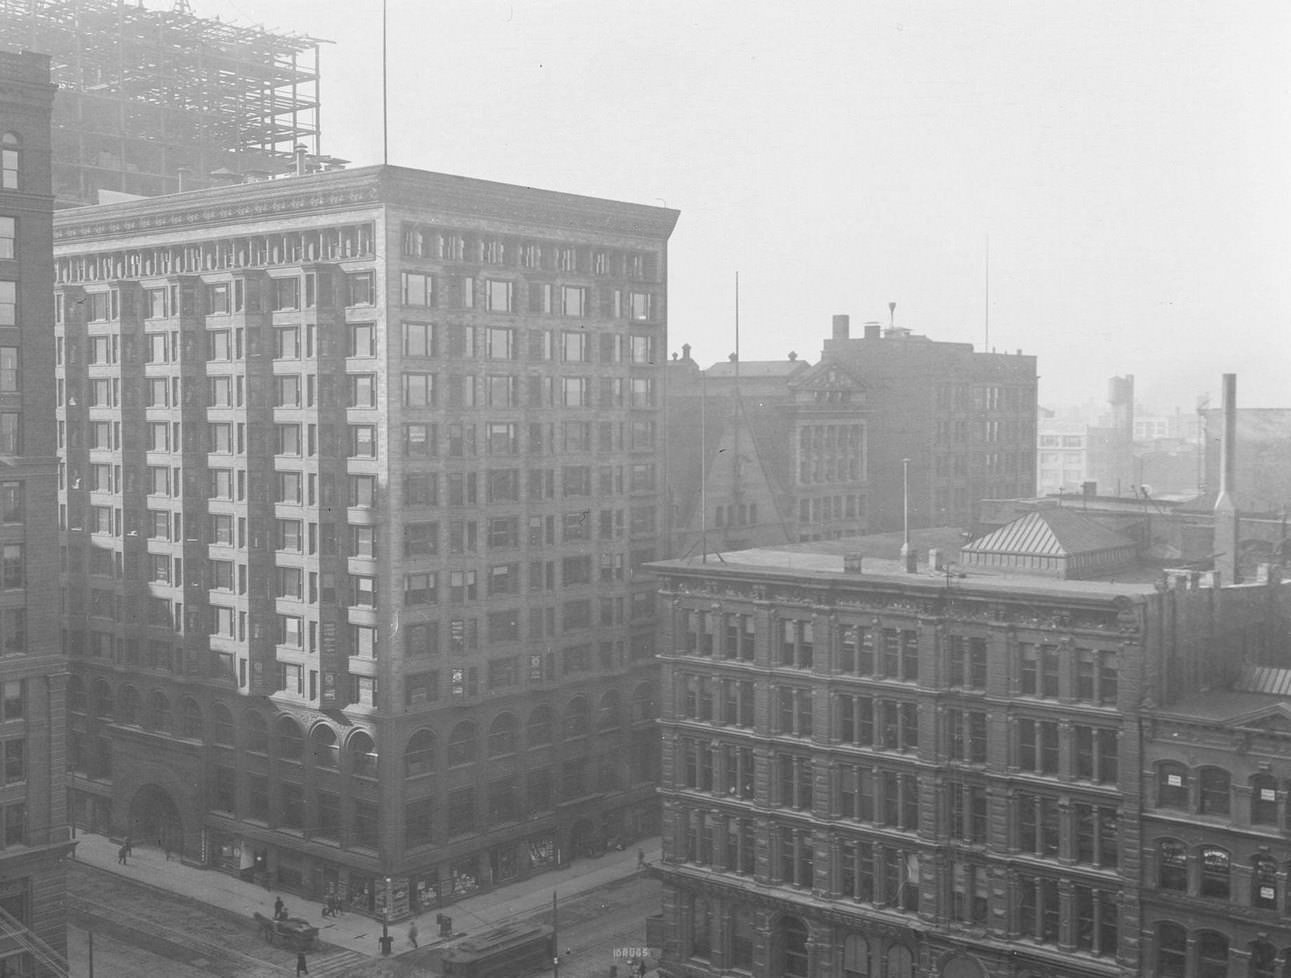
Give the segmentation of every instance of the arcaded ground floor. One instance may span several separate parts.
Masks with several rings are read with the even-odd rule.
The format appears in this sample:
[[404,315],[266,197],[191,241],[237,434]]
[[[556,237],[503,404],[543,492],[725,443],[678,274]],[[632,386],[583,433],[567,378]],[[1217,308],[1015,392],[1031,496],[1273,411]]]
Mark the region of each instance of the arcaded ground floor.
[[396,920],[433,909],[615,848],[630,848],[637,840],[659,834],[659,811],[653,798],[600,798],[570,805],[569,810],[526,820],[420,854],[417,862],[388,873],[380,871],[376,852],[357,852],[256,823],[208,813],[195,831],[188,829],[174,804],[157,792],[138,792],[131,800],[114,798],[110,784],[71,792],[70,807],[76,828],[162,849],[189,863],[209,867],[322,903],[337,901],[348,910]]

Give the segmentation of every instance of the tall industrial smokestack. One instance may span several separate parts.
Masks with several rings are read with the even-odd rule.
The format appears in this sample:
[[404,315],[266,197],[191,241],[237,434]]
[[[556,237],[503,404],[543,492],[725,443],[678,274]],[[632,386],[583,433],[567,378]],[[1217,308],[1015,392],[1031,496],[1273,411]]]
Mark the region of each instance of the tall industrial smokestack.
[[1220,584],[1238,583],[1239,514],[1234,495],[1236,488],[1236,374],[1222,375],[1222,400],[1223,422],[1221,445],[1220,486],[1214,509],[1214,535],[1215,569],[1220,572]]

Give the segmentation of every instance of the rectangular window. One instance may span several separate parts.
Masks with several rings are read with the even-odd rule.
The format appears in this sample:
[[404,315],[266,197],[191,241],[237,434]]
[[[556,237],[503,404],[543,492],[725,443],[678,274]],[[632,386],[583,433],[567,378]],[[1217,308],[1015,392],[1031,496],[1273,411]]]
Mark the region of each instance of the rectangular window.
[[433,278],[429,273],[413,272],[402,272],[401,277],[401,303],[406,306],[432,307],[434,303],[434,283]]
[[10,260],[15,258],[16,222],[13,217],[4,216],[0,218],[0,260]]
[[493,312],[513,312],[514,283],[510,281],[488,279],[486,283],[486,310]]
[[374,278],[372,271],[353,273],[346,276],[347,286],[347,306],[372,305],[375,301]]
[[375,324],[369,323],[359,323],[350,325],[349,337],[348,356],[368,358],[377,356],[377,333]]
[[562,314],[571,317],[585,317],[588,311],[587,306],[587,288],[579,286],[563,286],[561,290],[562,306]]
[[404,340],[403,351],[405,356],[414,357],[432,357],[436,355],[435,342],[435,331],[433,325],[426,323],[404,322],[403,327],[403,334]]
[[406,373],[402,375],[403,391],[403,406],[408,407],[429,407],[434,405],[434,375],[422,373]]

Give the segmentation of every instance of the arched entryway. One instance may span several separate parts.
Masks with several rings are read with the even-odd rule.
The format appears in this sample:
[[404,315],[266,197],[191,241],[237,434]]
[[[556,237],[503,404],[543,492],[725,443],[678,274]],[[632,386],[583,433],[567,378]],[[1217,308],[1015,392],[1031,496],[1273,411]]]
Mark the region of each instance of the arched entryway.
[[183,824],[177,807],[168,792],[156,784],[147,784],[138,790],[130,803],[128,832],[134,845],[153,845],[179,854],[183,848]]

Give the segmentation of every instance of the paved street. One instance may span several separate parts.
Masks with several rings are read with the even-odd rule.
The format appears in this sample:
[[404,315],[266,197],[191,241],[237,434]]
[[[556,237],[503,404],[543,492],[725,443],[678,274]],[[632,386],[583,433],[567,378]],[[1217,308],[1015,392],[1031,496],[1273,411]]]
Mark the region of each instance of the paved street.
[[[75,976],[88,975],[88,930],[94,933],[95,977],[100,978],[265,978],[294,974],[294,953],[264,944],[251,918],[76,861],[69,866],[69,955]],[[560,901],[561,978],[603,978],[616,963],[621,977],[627,974],[626,960],[613,957],[614,948],[644,944],[644,917],[659,910],[660,885],[636,873]],[[394,927],[396,957],[383,959],[366,955],[357,950],[327,946],[309,956],[310,976],[345,976],[349,978],[416,978],[436,974],[441,948],[409,949],[405,926]],[[536,918],[550,924],[550,905],[541,912],[521,911],[516,919]],[[373,952],[381,925],[371,922]]]

